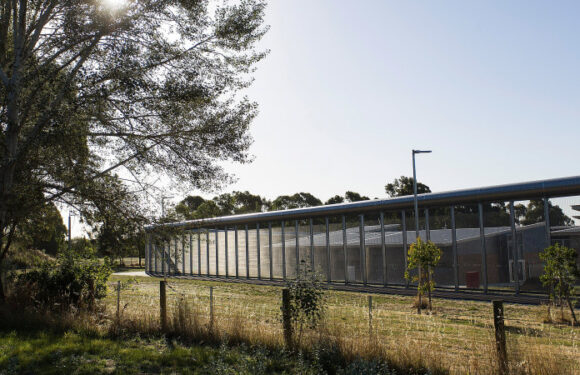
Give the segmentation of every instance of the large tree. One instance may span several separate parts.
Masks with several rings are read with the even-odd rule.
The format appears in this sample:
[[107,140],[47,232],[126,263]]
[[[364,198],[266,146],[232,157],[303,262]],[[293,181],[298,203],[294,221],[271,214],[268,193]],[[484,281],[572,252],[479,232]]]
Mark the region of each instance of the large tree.
[[[248,0],[210,5],[207,1],[145,0],[118,1],[114,7],[106,5],[114,2],[99,0],[5,0],[0,5],[0,263],[5,256],[16,228],[35,210],[50,202],[60,202],[77,207],[90,222],[115,212],[127,215],[140,212],[139,204],[130,198],[136,187],[147,188],[142,178],[151,172],[164,173],[195,188],[212,189],[230,181],[230,176],[215,161],[249,162],[248,150],[251,140],[247,130],[256,113],[256,105],[239,94],[251,83],[251,74],[257,62],[265,56],[265,52],[256,50],[256,43],[266,32],[263,22],[265,4],[260,0]],[[128,176],[137,184],[132,186],[120,182]]]

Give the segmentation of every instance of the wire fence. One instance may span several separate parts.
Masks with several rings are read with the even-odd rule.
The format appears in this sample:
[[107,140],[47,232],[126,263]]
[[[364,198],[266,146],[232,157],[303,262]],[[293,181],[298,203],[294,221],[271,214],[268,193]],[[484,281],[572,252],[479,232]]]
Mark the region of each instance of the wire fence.
[[[309,342],[316,342],[323,336],[336,342],[343,352],[356,356],[380,356],[403,363],[413,362],[448,369],[453,373],[495,373],[497,369],[497,355],[495,347],[493,311],[490,302],[435,300],[433,314],[415,314],[412,297],[373,295],[371,299],[363,294],[340,292],[328,292],[326,299],[326,313],[322,326],[306,335]],[[191,282],[181,280],[167,283],[167,301],[169,320],[174,322],[180,315],[187,315],[190,323],[201,329],[211,328],[213,334],[224,339],[235,337],[238,341],[279,346],[284,345],[281,308],[281,289],[273,287],[218,284],[210,287],[207,283]],[[512,372],[535,373],[543,369],[545,373],[580,373],[580,328],[565,324],[547,323],[547,307],[505,304],[505,328],[508,361]],[[150,329],[158,330],[160,318],[159,282],[152,281],[123,284],[120,296],[121,318],[129,322],[140,322]],[[554,320],[558,318],[559,311],[553,311]],[[114,310],[116,303],[109,303],[110,308]]]

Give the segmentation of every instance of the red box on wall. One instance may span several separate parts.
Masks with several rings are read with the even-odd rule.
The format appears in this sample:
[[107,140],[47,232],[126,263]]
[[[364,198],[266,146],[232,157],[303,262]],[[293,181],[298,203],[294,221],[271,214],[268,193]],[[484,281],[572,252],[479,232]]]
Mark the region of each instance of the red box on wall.
[[479,275],[479,271],[470,271],[465,273],[466,284],[467,288],[476,289],[478,289],[480,285]]

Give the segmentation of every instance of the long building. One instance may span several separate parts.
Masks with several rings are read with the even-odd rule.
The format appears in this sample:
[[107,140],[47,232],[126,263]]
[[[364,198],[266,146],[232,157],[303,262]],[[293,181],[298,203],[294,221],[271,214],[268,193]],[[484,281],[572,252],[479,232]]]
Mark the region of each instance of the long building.
[[[580,203],[580,176],[556,179],[419,195],[420,227],[417,233],[414,227],[413,200],[412,196],[214,218],[147,226],[146,271],[152,275],[254,279],[281,281],[295,277],[298,268],[305,265],[317,271],[328,283],[378,286],[404,286],[410,283],[404,277],[407,250],[417,234],[423,239],[430,240],[444,251],[434,276],[437,287],[451,290],[512,291],[517,294],[543,292],[539,279],[544,269],[538,253],[555,241],[580,250],[580,226],[550,226],[551,199],[566,197],[571,201]],[[522,225],[515,216],[514,205],[531,199],[543,201],[544,213],[534,224]]]

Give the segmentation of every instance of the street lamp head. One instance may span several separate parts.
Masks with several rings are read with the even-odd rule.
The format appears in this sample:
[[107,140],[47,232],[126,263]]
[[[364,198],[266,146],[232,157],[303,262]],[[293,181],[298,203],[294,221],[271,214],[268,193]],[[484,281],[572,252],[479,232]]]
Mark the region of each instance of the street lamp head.
[[412,150],[413,154],[426,153],[430,153],[433,151],[429,150]]

